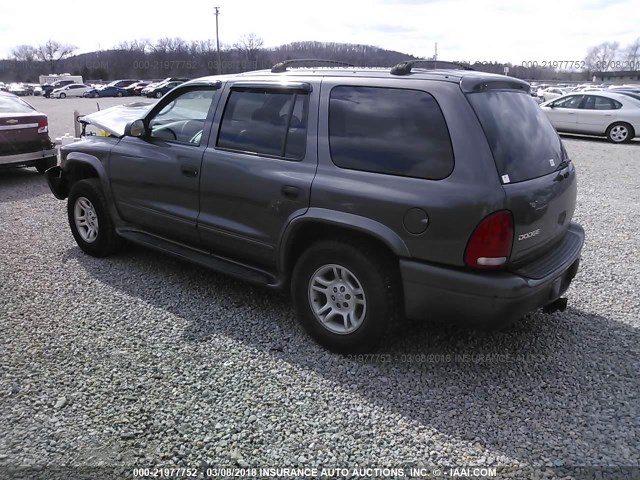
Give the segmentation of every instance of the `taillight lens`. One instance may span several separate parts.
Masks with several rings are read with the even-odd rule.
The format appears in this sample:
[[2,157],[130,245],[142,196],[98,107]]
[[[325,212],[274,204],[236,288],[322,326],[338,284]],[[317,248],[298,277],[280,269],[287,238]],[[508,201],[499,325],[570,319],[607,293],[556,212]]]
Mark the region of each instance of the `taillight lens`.
[[483,219],[474,231],[469,240],[466,247],[464,259],[467,266],[480,269],[496,269],[500,268],[506,264],[511,252],[513,241],[513,217],[511,212],[507,210],[501,210],[490,215]]
[[43,120],[38,122],[38,128],[37,132],[40,133],[47,133],[48,131],[48,120]]

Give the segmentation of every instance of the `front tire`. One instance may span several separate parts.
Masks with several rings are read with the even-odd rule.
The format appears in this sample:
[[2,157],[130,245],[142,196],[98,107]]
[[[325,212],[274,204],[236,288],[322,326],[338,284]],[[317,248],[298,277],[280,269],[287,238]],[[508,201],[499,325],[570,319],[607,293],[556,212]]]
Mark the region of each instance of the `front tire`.
[[122,240],[116,233],[107,207],[107,203],[98,179],[92,178],[78,181],[73,185],[69,194],[67,208],[68,218],[72,233],[77,244],[85,253],[97,257],[109,256],[119,250],[122,244]]
[[35,163],[35,167],[37,171],[41,174],[44,174],[45,171],[50,168],[56,165],[57,163],[57,158],[55,157],[48,157],[50,158],[46,158],[38,159]]
[[59,98],[62,99],[66,98],[66,94],[64,93],[60,93]]
[[163,94],[161,93],[163,92],[158,91],[155,95],[156,98],[161,98]]
[[303,327],[318,343],[332,351],[340,353],[362,353],[374,349],[382,339],[392,321],[399,313],[400,286],[397,273],[397,266],[386,253],[366,245],[335,241],[322,241],[313,245],[301,255],[294,268],[291,289],[298,320]]
[[612,143],[626,143],[630,142],[635,135],[633,128],[629,124],[622,122],[618,122],[613,124],[607,129],[606,134],[608,141]]

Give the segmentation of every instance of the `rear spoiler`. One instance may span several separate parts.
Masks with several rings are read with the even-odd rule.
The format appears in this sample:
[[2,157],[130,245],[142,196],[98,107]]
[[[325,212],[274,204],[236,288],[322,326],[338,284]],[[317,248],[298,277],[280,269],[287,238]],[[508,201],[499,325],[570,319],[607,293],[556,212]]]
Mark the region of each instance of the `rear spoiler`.
[[526,82],[515,78],[502,75],[493,75],[486,74],[482,75],[466,75],[461,79],[460,84],[462,91],[466,93],[486,91],[489,90],[515,90],[529,93],[530,89],[530,85]]

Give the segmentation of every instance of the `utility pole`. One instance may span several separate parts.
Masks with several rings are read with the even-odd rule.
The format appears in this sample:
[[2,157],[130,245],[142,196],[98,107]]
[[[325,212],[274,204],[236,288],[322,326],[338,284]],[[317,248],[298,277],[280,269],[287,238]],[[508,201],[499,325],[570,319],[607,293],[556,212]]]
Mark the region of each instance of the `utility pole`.
[[217,75],[221,75],[222,71],[219,38],[219,33],[218,20],[220,7],[215,6],[217,7],[214,7],[215,11],[216,21],[216,34],[217,56]]

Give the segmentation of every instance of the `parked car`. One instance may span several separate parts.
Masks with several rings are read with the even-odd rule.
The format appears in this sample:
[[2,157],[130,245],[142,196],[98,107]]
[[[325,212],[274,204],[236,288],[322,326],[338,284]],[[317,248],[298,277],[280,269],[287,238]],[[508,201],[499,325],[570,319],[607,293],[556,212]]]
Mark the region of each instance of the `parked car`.
[[159,98],[161,97],[177,86],[185,82],[177,80],[179,81],[171,81],[158,84],[157,86],[145,89],[146,91],[145,95],[148,97],[152,97]]
[[115,80],[107,84],[107,86],[122,88],[124,88],[130,85],[139,81],[140,80],[130,79],[123,79],[119,80]]
[[555,87],[550,87],[545,89],[537,91],[538,98],[539,96],[543,101],[548,101],[563,95],[567,92],[561,88]]
[[128,91],[130,95],[136,95],[136,88],[139,93],[144,87],[146,87],[152,82],[148,81],[138,81],[140,82],[135,82],[123,88]]
[[49,98],[52,91],[61,87],[75,83],[75,81],[70,79],[63,80],[59,80],[49,84],[42,85],[42,92],[44,97]]
[[7,86],[6,91],[15,95],[20,96],[25,96],[29,95],[29,89],[26,88],[23,84],[19,83],[12,83]]
[[121,97],[129,95],[129,91],[123,88],[108,85],[101,88],[92,88],[84,92],[83,96],[91,98],[104,97]]
[[38,111],[31,105],[15,95],[0,91],[0,167],[35,166],[40,174],[57,163],[56,152],[48,134],[48,120],[47,115]]
[[587,91],[576,93],[572,93],[542,104],[541,108],[558,131],[562,132],[588,134],[600,136],[606,136],[609,141],[615,143],[623,143],[628,142],[640,132],[640,102],[621,93],[601,90],[603,91]]
[[481,326],[511,322],[540,307],[563,308],[567,300],[561,298],[577,272],[584,236],[583,228],[572,222],[577,192],[576,171],[556,131],[528,93],[529,85],[515,78],[467,70],[415,68],[424,62],[408,61],[386,70],[347,68],[288,68],[296,62],[286,61],[271,70],[195,80],[179,85],[153,106],[121,106],[84,116],[81,121],[107,131],[109,137],[89,137],[62,148],[62,165],[47,172],[48,183],[57,199],[66,199],[70,229],[81,250],[98,258],[115,253],[126,239],[260,285],[291,290],[298,319],[311,336],[328,348],[342,353],[372,350],[397,317],[438,319]]
[[152,85],[153,82],[148,82],[144,81],[146,82],[139,82],[135,87],[134,85],[132,93],[137,96],[141,96],[143,90],[151,85]]
[[68,97],[83,97],[86,92],[92,90],[92,87],[84,84],[70,84],[55,90],[51,92],[50,96],[53,98],[60,98],[62,99]]

